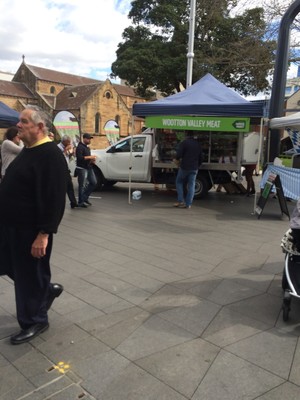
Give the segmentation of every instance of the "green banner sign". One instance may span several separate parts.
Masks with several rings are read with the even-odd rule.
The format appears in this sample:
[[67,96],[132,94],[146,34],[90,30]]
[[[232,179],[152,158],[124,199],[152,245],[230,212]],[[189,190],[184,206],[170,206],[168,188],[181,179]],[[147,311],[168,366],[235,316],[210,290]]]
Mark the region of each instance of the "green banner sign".
[[186,130],[209,131],[236,132],[250,132],[250,118],[219,117],[214,116],[210,117],[200,117],[166,116],[149,116],[151,117],[146,117],[145,126],[151,128],[155,128],[177,130]]

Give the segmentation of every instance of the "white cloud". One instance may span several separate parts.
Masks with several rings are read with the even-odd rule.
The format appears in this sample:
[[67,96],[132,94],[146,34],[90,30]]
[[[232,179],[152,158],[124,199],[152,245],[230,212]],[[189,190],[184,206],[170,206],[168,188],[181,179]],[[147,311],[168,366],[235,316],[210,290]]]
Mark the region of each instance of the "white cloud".
[[130,6],[130,0],[33,0],[29,2],[22,0],[1,0],[0,7],[0,40],[1,44],[0,63],[0,71],[15,72],[21,63],[23,53],[25,57],[25,61],[29,64],[85,76],[92,76],[98,79],[105,79],[110,72],[111,63],[116,59],[117,44],[122,40],[122,31],[131,24],[127,16]]
[[[25,61],[29,64],[84,76],[94,77],[98,79],[106,79],[110,71],[111,64],[116,58],[116,52],[118,44],[122,39],[122,34],[125,28],[129,26],[131,22],[127,17],[131,4],[131,0],[0,0],[0,71],[15,73],[22,61],[22,55],[25,55]],[[239,4],[245,8],[249,4],[249,0],[240,0]],[[255,0],[257,5],[271,0]],[[295,68],[289,71],[289,77],[295,74]],[[276,0],[288,2],[292,0]],[[252,8],[254,3],[250,2]]]

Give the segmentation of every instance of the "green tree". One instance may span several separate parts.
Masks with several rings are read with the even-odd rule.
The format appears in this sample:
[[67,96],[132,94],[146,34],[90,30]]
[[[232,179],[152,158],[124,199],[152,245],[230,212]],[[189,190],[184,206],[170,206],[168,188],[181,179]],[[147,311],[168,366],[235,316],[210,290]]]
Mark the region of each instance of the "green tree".
[[[262,8],[257,8],[232,15],[231,11],[238,3],[234,0],[197,0],[194,47],[193,81],[200,79],[205,73],[210,72],[218,79],[234,88],[245,95],[255,94],[269,86],[267,78],[273,67],[275,42],[265,38],[267,29]],[[112,76],[118,76],[137,88],[137,93],[144,97],[148,98],[153,94],[153,90],[160,90],[163,94],[168,95],[186,85],[186,58],[188,39],[190,0],[134,0],[129,15],[133,25],[125,29],[122,42],[118,45],[116,61],[112,65]]]

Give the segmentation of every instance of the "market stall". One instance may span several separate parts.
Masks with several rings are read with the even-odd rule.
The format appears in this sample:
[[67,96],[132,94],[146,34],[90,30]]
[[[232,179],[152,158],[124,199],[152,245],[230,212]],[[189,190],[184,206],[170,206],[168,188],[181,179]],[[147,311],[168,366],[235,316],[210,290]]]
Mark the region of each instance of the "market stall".
[[[145,117],[145,125],[148,127],[161,129],[165,132],[174,131],[193,130],[199,132],[199,137],[213,133],[228,133],[234,133],[237,138],[243,133],[250,131],[252,125],[260,126],[260,130],[259,135],[262,135],[262,125],[261,123],[264,112],[262,102],[254,103],[250,102],[237,93],[220,82],[210,74],[206,74],[204,77],[183,91],[162,99],[146,103],[135,103],[133,106],[133,116]],[[243,149],[237,144],[236,147],[236,164],[227,167],[228,169],[240,171],[243,158]],[[255,163],[259,160],[261,148],[256,153]],[[211,165],[211,169],[221,168],[215,163]],[[236,139],[236,143],[240,143],[239,139]]]

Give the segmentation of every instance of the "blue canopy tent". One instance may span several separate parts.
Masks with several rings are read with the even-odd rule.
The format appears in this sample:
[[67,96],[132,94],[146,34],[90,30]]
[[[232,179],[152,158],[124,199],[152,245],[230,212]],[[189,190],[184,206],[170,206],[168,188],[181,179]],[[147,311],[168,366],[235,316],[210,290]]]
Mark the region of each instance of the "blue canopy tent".
[[143,117],[148,116],[163,115],[206,116],[263,117],[263,104],[259,103],[252,103],[244,98],[240,95],[220,82],[209,73],[198,81],[183,91],[159,100],[145,103],[137,103],[133,104],[133,115]]
[[19,113],[16,111],[12,109],[2,102],[0,100],[0,128],[6,128],[17,124],[19,120]]

